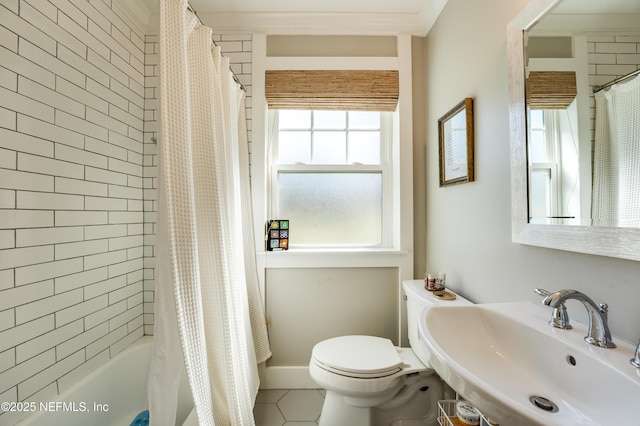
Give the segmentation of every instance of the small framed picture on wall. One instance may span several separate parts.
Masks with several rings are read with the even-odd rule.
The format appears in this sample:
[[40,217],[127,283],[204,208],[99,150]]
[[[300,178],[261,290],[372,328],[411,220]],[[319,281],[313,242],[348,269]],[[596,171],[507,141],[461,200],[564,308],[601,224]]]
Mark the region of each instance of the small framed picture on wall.
[[439,146],[440,187],[474,181],[474,134],[473,111],[473,98],[466,98],[438,120]]

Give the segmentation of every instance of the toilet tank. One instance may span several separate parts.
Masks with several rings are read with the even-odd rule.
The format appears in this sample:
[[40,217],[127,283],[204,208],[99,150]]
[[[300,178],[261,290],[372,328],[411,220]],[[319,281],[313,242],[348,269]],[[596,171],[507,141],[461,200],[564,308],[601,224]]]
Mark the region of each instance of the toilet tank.
[[[428,366],[425,353],[426,347],[424,344],[419,344],[418,329],[418,322],[422,311],[425,307],[435,305],[453,305],[470,304],[472,303],[458,294],[455,300],[445,300],[437,299],[432,292],[425,289],[425,284],[424,280],[407,280],[402,282],[406,298],[407,304],[406,308],[407,316],[407,327],[409,342],[410,346],[423,363]],[[446,290],[451,292],[455,294],[452,290]]]

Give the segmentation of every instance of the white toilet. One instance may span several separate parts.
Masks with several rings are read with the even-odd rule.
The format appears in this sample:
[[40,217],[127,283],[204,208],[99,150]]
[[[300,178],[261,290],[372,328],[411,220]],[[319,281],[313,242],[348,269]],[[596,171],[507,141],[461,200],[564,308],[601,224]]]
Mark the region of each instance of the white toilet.
[[394,347],[389,339],[371,336],[342,336],[322,341],[314,346],[309,367],[311,378],[327,391],[320,419],[320,426],[428,426],[437,424],[437,401],[443,398],[443,383],[432,369],[426,366],[425,345],[418,345],[418,322],[420,314],[424,307],[437,304],[467,304],[472,303],[459,296],[453,301],[438,300],[433,293],[425,290],[423,280],[411,280],[402,282],[407,298],[407,313],[409,341],[411,348]]

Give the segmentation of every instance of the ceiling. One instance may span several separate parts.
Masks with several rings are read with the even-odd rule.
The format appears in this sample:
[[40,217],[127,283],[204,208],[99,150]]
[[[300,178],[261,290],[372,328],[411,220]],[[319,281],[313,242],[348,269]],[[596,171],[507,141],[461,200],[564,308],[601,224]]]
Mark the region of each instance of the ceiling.
[[262,0],[190,0],[190,4],[199,12],[269,12],[292,13],[298,12],[311,13],[332,13],[336,12],[347,13],[358,13],[364,11],[376,13],[385,13],[389,12],[418,14],[427,0],[319,0],[272,0],[268,1]]
[[[426,35],[448,0],[268,0],[189,0],[189,3],[204,23],[221,31],[244,31],[286,34],[395,34],[406,33],[420,35]],[[158,0],[141,0],[150,11],[158,12]]]
[[[448,0],[189,0],[189,3],[196,12],[203,23],[219,31],[263,32],[269,34],[338,34],[385,35],[405,33],[417,35],[427,35]],[[581,26],[583,20],[590,24],[594,22],[593,14],[617,15],[625,21],[634,21],[640,12],[640,0],[562,0],[551,13],[564,21],[555,28]],[[141,0],[150,11],[157,13],[159,0]]]

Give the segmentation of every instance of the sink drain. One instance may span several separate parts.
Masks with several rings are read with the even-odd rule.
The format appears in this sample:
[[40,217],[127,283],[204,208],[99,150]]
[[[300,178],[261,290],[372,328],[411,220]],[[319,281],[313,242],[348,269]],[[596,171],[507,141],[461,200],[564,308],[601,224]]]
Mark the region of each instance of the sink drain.
[[548,399],[540,396],[530,396],[530,402],[537,407],[543,410],[550,412],[558,412],[558,406],[554,403]]

